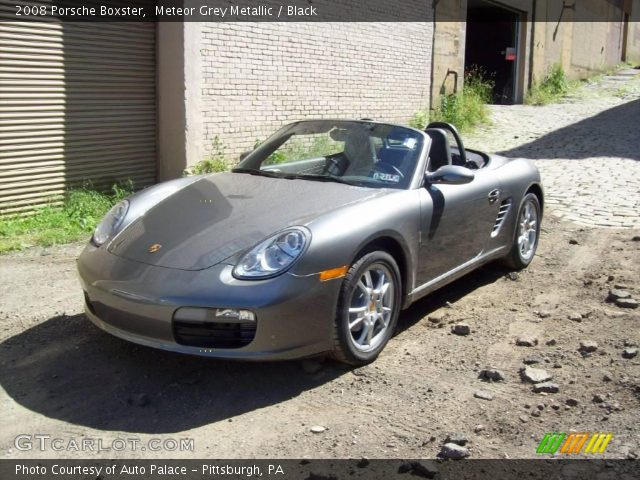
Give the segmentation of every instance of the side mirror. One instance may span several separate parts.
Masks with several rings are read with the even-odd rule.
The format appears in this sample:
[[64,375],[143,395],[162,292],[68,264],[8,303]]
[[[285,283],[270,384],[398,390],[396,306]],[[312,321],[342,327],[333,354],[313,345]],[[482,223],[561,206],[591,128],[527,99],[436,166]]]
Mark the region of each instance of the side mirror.
[[474,179],[475,175],[473,171],[462,166],[446,165],[433,172],[426,172],[425,179],[428,184],[446,184],[453,185],[468,184]]
[[241,161],[245,159],[252,151],[250,150],[248,151],[246,151],[240,154],[239,159]]

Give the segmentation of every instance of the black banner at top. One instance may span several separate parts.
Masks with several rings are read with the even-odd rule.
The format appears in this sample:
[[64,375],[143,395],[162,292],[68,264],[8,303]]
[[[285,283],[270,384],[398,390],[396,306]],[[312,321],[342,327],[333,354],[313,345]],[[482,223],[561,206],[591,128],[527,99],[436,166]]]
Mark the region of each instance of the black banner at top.
[[16,0],[11,2],[2,0],[0,6],[3,10],[0,18],[7,20],[32,20],[36,17],[58,19],[64,21],[86,21],[201,22],[331,22],[427,22],[433,18],[433,9],[431,0],[401,0],[397,1],[379,0],[257,0],[84,0]]
[[529,0],[513,0],[469,2],[458,0],[128,0],[0,0],[0,21],[32,21],[36,20],[69,21],[183,22],[406,22],[435,22],[503,21],[505,12],[520,14],[521,20],[560,23],[566,21],[581,22],[620,22],[625,4],[614,0],[574,0],[570,2],[546,1],[544,12],[536,11],[536,2]]

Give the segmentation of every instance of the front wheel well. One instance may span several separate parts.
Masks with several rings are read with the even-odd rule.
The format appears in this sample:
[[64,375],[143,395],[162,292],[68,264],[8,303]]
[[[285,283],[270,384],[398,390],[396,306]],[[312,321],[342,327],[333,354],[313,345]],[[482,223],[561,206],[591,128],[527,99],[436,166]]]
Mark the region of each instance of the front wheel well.
[[538,201],[540,205],[540,211],[541,215],[543,214],[544,210],[544,198],[542,188],[537,184],[532,184],[528,189],[525,194],[533,193],[538,199]]
[[364,255],[373,251],[381,250],[386,252],[392,256],[397,263],[401,278],[401,288],[403,299],[406,294],[407,283],[407,275],[408,271],[406,255],[400,243],[395,239],[391,237],[380,237],[371,241],[361,248],[354,258],[354,263]]

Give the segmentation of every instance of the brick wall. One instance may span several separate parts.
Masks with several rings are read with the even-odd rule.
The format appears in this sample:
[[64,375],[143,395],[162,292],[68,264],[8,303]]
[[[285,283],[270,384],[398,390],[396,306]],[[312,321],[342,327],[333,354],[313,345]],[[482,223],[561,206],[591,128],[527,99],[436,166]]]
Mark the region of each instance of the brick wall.
[[235,161],[239,153],[251,148],[257,139],[261,140],[286,123],[307,118],[371,118],[377,120],[406,123],[416,111],[429,106],[431,55],[433,22],[417,23],[274,23],[203,23],[201,30],[200,67],[202,71],[200,99],[202,142],[200,150],[204,156],[211,152],[212,139],[217,136],[224,145],[228,159]]

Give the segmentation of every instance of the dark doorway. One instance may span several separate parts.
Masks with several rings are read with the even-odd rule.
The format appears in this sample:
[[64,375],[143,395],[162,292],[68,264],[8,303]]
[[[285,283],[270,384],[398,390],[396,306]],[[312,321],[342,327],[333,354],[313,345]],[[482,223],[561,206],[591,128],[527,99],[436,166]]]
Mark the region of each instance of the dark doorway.
[[520,14],[491,2],[482,0],[468,0],[466,35],[465,60],[465,71],[478,71],[494,83],[493,100],[495,104],[513,104],[517,97],[517,74],[518,68]]

